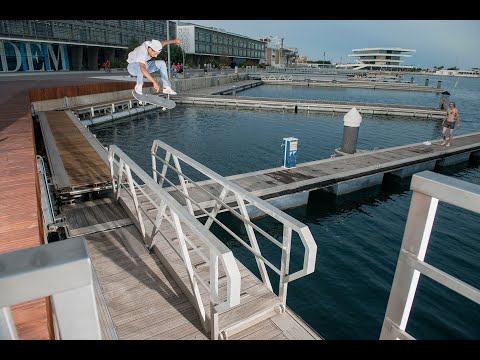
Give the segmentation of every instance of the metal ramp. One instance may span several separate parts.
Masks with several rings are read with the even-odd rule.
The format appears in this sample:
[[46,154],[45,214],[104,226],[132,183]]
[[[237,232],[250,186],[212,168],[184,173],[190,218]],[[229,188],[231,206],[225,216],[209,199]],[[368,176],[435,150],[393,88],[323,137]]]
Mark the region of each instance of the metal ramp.
[[[212,339],[227,339],[247,333],[255,326],[267,329],[273,325],[284,333],[301,334],[298,338],[320,339],[319,335],[287,309],[286,302],[288,283],[314,271],[316,255],[316,245],[308,227],[185,155],[158,140],[152,146],[153,178],[148,175],[115,145],[110,146],[109,155],[115,197],[129,214],[142,236],[147,248],[155,253],[197,310],[203,327]],[[203,194],[217,201],[216,205],[208,209],[200,207],[199,200],[190,196],[189,190],[197,185],[193,179],[182,172],[180,163],[218,183],[222,188],[218,194],[212,194],[206,188]],[[235,244],[241,244],[253,255],[258,268],[260,279],[234,257],[232,251],[209,230],[214,223],[227,232]],[[271,234],[249,219],[247,207],[254,207],[278,221],[280,232]],[[292,233],[303,246],[303,258],[296,262],[296,271],[290,270],[290,258],[292,251]],[[226,207],[241,224],[229,227],[217,217],[222,207]],[[279,248],[275,262],[262,253],[265,243]],[[273,289],[267,267],[279,276],[278,295]],[[208,218],[203,224],[194,214],[200,210]],[[170,168],[178,179],[176,185],[166,173]],[[157,159],[163,163],[162,171],[157,171]],[[173,187],[178,190],[175,199],[169,192]],[[165,158],[159,157],[159,149],[166,153]],[[237,204],[236,208],[229,206],[233,198]],[[302,253],[295,248],[295,254]]]

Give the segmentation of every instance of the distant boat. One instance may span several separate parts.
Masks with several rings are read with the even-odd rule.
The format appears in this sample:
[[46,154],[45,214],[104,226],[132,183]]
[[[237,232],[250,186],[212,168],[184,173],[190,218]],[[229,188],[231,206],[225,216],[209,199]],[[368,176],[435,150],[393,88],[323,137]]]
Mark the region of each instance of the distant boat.
[[465,77],[480,77],[480,71],[476,70],[438,70],[433,74],[436,75],[454,76]]

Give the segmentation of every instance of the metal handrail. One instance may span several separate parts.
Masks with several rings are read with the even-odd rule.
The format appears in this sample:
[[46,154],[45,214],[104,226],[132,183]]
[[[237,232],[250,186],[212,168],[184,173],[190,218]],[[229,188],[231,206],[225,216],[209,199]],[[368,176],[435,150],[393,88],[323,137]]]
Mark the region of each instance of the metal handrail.
[[[263,281],[272,290],[265,264],[280,276],[279,287],[279,296],[286,307],[287,286],[289,282],[312,273],[315,268],[317,246],[308,226],[304,224],[262,199],[252,194],[241,187],[160,140],[154,140],[151,151],[152,159],[153,177],[155,181],[160,177],[159,182],[161,186],[167,181],[185,197],[189,211],[194,216],[193,204],[208,217],[205,227],[209,228],[213,222],[218,224],[238,241],[254,255]],[[283,224],[283,237],[281,242],[264,231],[251,221],[244,202]],[[230,211],[230,213],[239,219],[244,223],[251,245],[249,245],[232,232],[226,229],[216,217],[222,207]],[[279,269],[269,262],[261,253],[255,235],[254,230],[258,231],[274,244],[282,249],[281,265]],[[179,159],[223,187],[220,195],[216,196],[188,177],[181,169]],[[296,232],[303,244],[304,249],[303,268],[291,274],[289,272],[292,232]],[[188,188],[196,187],[216,201],[213,209],[210,213],[191,197],[188,192]],[[179,177],[181,189],[166,178],[167,169],[172,169]],[[159,148],[163,148],[166,152],[165,160],[156,154]],[[157,159],[163,163],[162,172],[157,171],[156,165]],[[236,201],[236,210],[227,204]],[[168,164],[172,156],[175,166]],[[234,194],[230,198],[226,197],[230,193]]]
[[52,307],[57,323],[58,335],[60,339],[101,339],[100,325],[93,286],[92,265],[87,251],[85,239],[81,237],[72,239],[0,254],[0,339],[18,339],[16,327],[11,314],[10,307],[17,304],[51,295],[53,305]]
[[429,171],[423,171],[412,175],[411,188],[413,193],[400,252],[389,298],[385,316],[380,336],[380,340],[399,339],[415,339],[405,331],[408,321],[420,275],[425,275],[446,287],[475,302],[480,305],[480,290],[432,266],[424,261],[437,208],[438,202],[441,201],[480,214],[480,186],[457,179]]
[[[163,219],[169,222],[175,229],[178,239],[179,249],[167,241],[185,263],[190,279],[193,293],[197,302],[197,307],[205,327],[206,317],[202,301],[198,290],[197,281],[209,291],[211,308],[211,322],[212,338],[218,338],[218,318],[214,314],[225,311],[240,303],[240,294],[241,278],[239,270],[231,250],[222,243],[214,234],[209,231],[175,199],[120,149],[112,144],[109,148],[109,158],[112,177],[113,189],[118,200],[121,189],[125,189],[128,194],[133,198],[142,235],[147,238],[143,217],[147,216],[154,226],[152,232],[148,236],[151,240],[150,249],[154,246],[156,239],[155,235],[159,232],[160,226]],[[196,274],[197,272],[190,262],[190,257],[187,251],[187,243],[210,265],[210,279],[209,284],[205,284]],[[218,292],[219,274],[218,267],[219,259],[222,262],[227,280],[227,300],[219,303]],[[150,218],[146,211],[137,200],[137,191],[140,191],[157,210],[157,214],[155,219]],[[182,228],[183,223],[208,249],[208,257],[201,253]],[[155,200],[148,194],[147,189],[151,190],[161,201]],[[143,182],[142,186],[133,178],[132,173]],[[127,178],[127,184],[122,179],[125,174]]]

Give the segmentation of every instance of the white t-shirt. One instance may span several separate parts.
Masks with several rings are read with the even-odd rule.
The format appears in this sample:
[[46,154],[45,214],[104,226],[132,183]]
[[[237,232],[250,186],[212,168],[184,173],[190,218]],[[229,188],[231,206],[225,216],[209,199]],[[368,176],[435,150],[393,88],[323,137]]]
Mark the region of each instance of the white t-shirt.
[[147,61],[151,59],[151,57],[148,53],[148,48],[151,42],[152,41],[145,41],[140,45],[133,50],[128,54],[127,63],[135,63],[137,62],[146,64]]

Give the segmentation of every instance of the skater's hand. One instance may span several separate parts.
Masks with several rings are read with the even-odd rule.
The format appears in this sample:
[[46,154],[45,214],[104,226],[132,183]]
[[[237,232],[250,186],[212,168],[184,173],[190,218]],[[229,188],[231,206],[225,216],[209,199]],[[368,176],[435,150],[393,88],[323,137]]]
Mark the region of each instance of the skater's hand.
[[154,88],[157,93],[159,92],[160,88],[159,84],[156,82],[153,83]]

